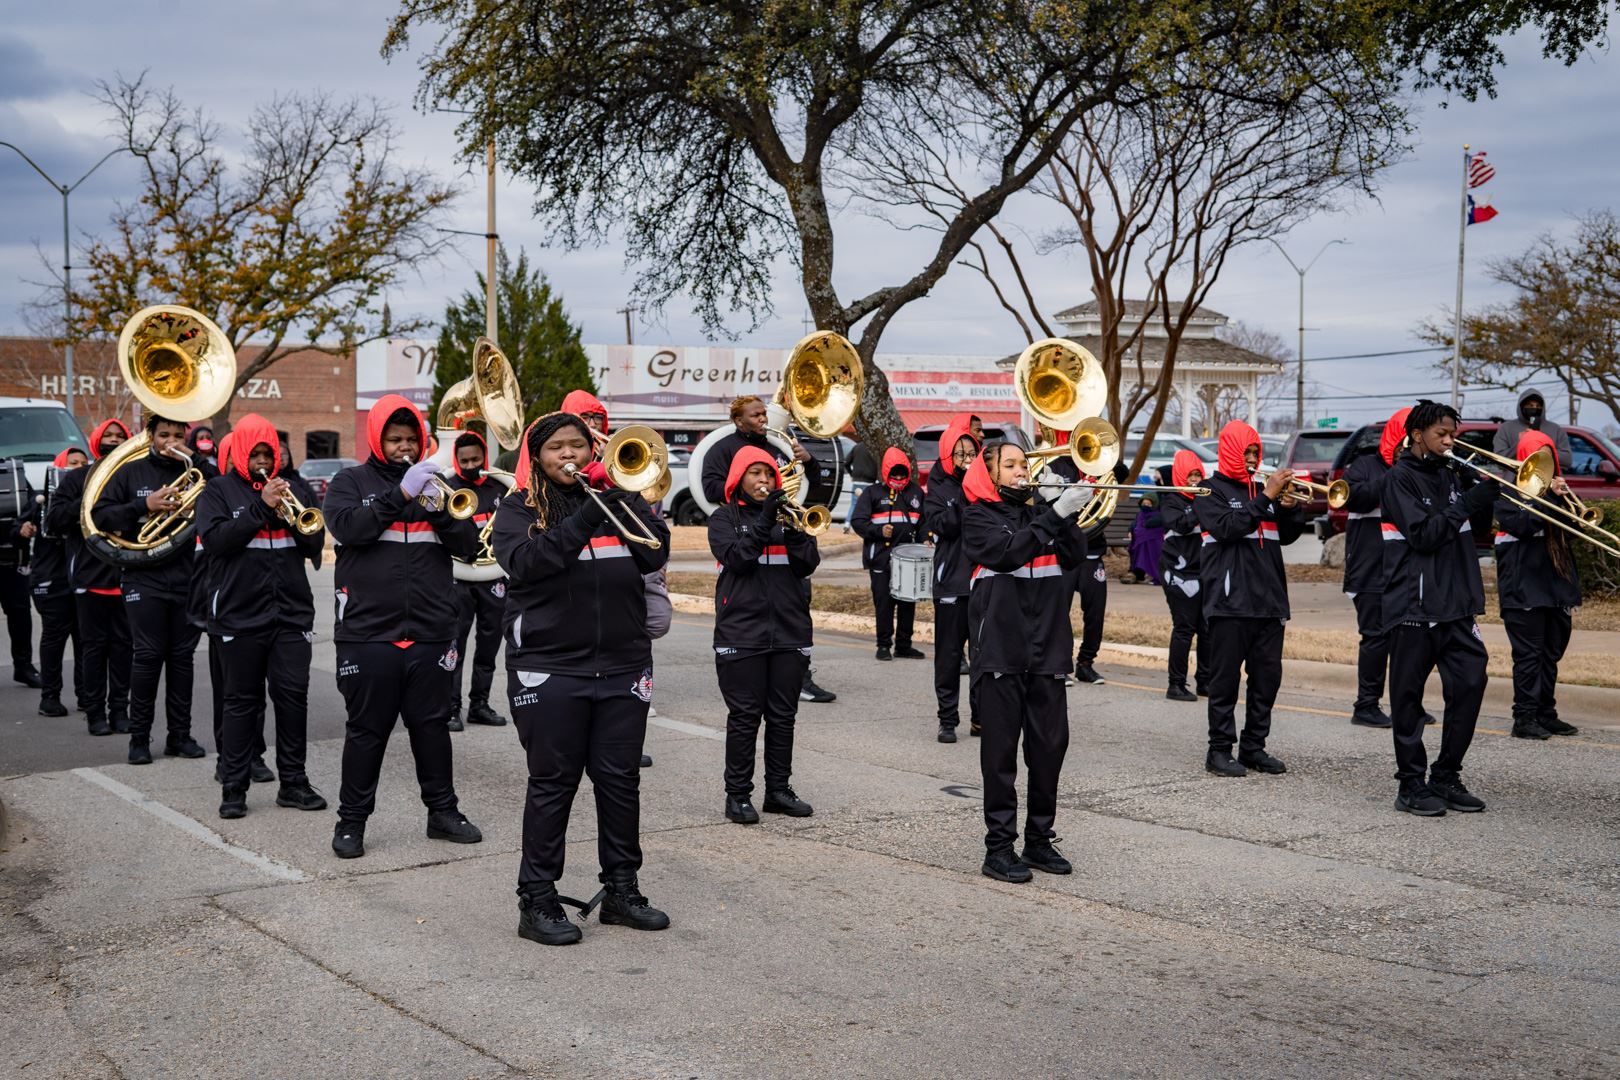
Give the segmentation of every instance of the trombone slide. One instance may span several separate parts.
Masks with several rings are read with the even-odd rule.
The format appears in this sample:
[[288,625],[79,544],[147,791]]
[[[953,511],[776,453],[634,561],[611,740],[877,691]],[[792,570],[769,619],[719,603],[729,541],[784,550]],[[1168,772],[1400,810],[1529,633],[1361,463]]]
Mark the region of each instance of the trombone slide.
[[662,547],[661,541],[652,533],[651,529],[632,512],[626,511],[627,520],[616,513],[612,505],[608,503],[586,482],[577,466],[570,462],[563,466],[565,473],[576,480],[585,492],[598,506],[624,540],[645,546],[655,550]]

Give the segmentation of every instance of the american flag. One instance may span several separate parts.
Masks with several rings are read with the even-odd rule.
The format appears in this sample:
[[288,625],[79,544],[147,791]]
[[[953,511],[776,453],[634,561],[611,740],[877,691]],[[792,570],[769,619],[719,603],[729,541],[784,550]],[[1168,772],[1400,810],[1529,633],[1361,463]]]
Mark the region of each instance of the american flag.
[[1474,154],[1470,162],[1468,173],[1468,188],[1476,188],[1490,181],[1495,175],[1494,167],[1485,162],[1486,155],[1483,150]]

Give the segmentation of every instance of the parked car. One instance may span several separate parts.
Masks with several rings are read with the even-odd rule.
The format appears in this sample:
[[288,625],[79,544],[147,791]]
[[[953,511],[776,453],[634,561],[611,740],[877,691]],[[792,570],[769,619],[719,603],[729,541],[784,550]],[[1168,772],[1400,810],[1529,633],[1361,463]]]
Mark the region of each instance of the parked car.
[[308,459],[298,466],[298,472],[313,489],[318,503],[324,503],[324,498],[330,481],[338,472],[360,464],[355,459],[339,457]]
[[[853,505],[852,484],[845,473],[849,450],[854,445],[852,440],[842,436],[831,440],[811,437],[795,429],[790,431],[821,465],[823,474],[841,476],[841,493],[837,502],[829,506],[833,521],[846,521]],[[664,513],[677,525],[700,525],[706,523],[708,515],[693,495],[689,466],[691,452],[683,448],[672,448],[670,461],[671,489],[664,501]],[[823,481],[812,485],[803,501],[807,505],[828,503],[832,490],[831,481]]]
[[[939,456],[939,441],[944,433],[945,425],[924,425],[913,434],[914,454],[918,471],[917,481],[926,487],[926,480]],[[990,423],[983,426],[986,441],[1002,440],[1012,442],[1027,450],[1034,447],[1029,435],[1022,428],[1015,425],[1005,425]]]
[[[1329,483],[1334,461],[1342,448],[1350,440],[1352,432],[1348,430],[1312,428],[1297,431],[1288,438],[1279,455],[1279,467],[1292,469],[1303,480],[1324,485]],[[1328,512],[1327,497],[1323,494],[1312,498],[1305,506],[1306,521],[1310,521]]]
[[36,493],[43,490],[45,472],[58,453],[70,445],[88,453],[86,439],[73,417],[61,402],[49,399],[0,397],[0,460],[17,459],[21,461],[29,484]]

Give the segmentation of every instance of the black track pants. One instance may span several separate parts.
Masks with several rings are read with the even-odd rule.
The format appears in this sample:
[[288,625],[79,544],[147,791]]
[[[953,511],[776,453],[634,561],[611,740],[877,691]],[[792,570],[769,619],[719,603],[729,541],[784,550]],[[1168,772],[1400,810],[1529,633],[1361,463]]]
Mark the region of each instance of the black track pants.
[[154,721],[158,683],[162,675],[165,691],[165,715],[169,739],[189,738],[192,724],[193,658],[201,631],[189,620],[187,599],[161,597],[127,589],[124,598],[132,645],[129,686],[131,738],[149,738]]
[[1566,609],[1555,607],[1528,609],[1503,609],[1501,613],[1512,649],[1513,694],[1513,720],[1518,724],[1542,718],[1557,719],[1556,689],[1558,665],[1567,648],[1572,632],[1572,616]]
[[75,610],[83,647],[85,707],[87,722],[100,718],[128,716],[128,708],[131,653],[128,620],[121,596],[85,592],[74,595]]
[[[472,668],[471,691],[467,698],[469,704],[488,703],[501,642],[505,579],[492,581],[456,583],[457,615],[456,637],[457,663],[454,673],[455,702],[461,702],[466,670],[470,664]],[[470,654],[467,645],[470,636],[475,647]]]
[[876,616],[876,645],[881,648],[907,648],[911,646],[915,611],[915,603],[910,601],[896,601],[890,592],[890,576],[888,570],[869,570],[870,585]]
[[1423,691],[1428,676],[1438,666],[1444,698],[1441,750],[1431,771],[1447,778],[1457,775],[1472,739],[1487,682],[1487,652],[1472,618],[1439,623],[1433,626],[1401,624],[1390,635],[1389,686],[1398,780],[1424,780],[1427,758],[1423,741],[1424,723]]
[[[959,723],[959,697],[962,678],[961,664],[968,641],[968,597],[935,599],[935,646],[934,663],[935,685],[940,726],[954,729]],[[969,707],[970,721],[977,716],[977,687],[969,683]]]
[[308,783],[305,768],[309,677],[312,649],[310,640],[302,631],[284,628],[248,634],[216,638],[225,683],[223,737],[220,750],[225,788],[247,789],[248,783],[251,758],[262,753],[266,691],[275,711],[278,780],[284,785]]
[[1173,684],[1186,684],[1188,677],[1188,661],[1196,638],[1196,669],[1194,673],[1194,686],[1201,690],[1207,688],[1209,680],[1209,635],[1203,612],[1202,595],[1187,596],[1178,586],[1166,583],[1163,587],[1172,620],[1172,630],[1169,644],[1168,681]]
[[42,694],[60,696],[64,686],[63,668],[66,646],[71,640],[74,660],[74,688],[78,706],[88,709],[90,700],[84,685],[86,671],[78,628],[74,598],[70,592],[55,595],[34,597],[33,602],[41,621],[41,631],[39,668]]
[[10,642],[10,649],[14,671],[20,674],[33,668],[32,613],[29,597],[30,588],[28,575],[18,572],[18,566],[0,564],[0,608],[4,611]]
[[1076,657],[1076,666],[1094,663],[1101,647],[1107,603],[1107,583],[1106,574],[1100,557],[1088,557],[1076,574],[1075,590],[1079,596],[1082,615],[1082,631]]
[[1360,638],[1358,653],[1358,688],[1354,709],[1359,710],[1377,708],[1384,692],[1386,672],[1389,665],[1390,637],[1383,623],[1382,594],[1363,592],[1353,598]]
[[1209,749],[1230,752],[1239,739],[1234,718],[1241,674],[1246,673],[1245,722],[1239,746],[1242,754],[1264,749],[1270,730],[1272,709],[1281,684],[1284,622],[1277,618],[1216,617],[1208,619],[1211,665],[1208,704]]
[[[214,746],[222,759],[224,755],[224,728],[226,681],[221,665],[221,644],[218,636],[209,634],[209,671],[213,713]],[[262,703],[254,729],[253,757],[262,759],[266,751],[266,745],[264,737],[265,711]]]
[[642,862],[639,834],[640,757],[644,743],[651,688],[651,670],[594,677],[544,674],[508,668],[509,701],[518,735],[526,754],[529,775],[524,806],[518,892],[531,895],[538,886],[558,882],[563,875],[568,821],[582,773],[592,779],[596,807],[600,881],[625,880],[636,875]]
[[452,746],[447,724],[452,682],[447,662],[450,642],[414,642],[402,648],[390,642],[336,642],[337,683],[347,709],[340,792],[339,820],[363,823],[374,810],[377,786],[387,745],[396,720],[402,718],[410,743],[423,802],[430,811],[453,811],[458,805],[453,783]]
[[799,650],[779,650],[738,658],[717,657],[718,681],[727,709],[726,760],[724,782],[727,794],[743,798],[753,791],[756,740],[762,721],[765,727],[764,767],[766,792],[789,786],[791,780],[794,726],[799,699],[797,695],[809,665],[809,658]]
[[1053,837],[1059,777],[1069,741],[1065,686],[1063,676],[982,673],[974,679],[978,697],[977,719],[982,728],[980,749],[987,850],[1011,846],[1018,839],[1017,758],[1019,742],[1022,735],[1028,789],[1024,839],[1049,840]]

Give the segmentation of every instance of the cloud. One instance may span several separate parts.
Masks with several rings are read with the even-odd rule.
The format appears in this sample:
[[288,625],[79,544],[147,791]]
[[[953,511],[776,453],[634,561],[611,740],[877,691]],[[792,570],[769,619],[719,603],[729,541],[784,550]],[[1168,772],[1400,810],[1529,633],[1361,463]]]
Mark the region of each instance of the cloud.
[[66,84],[66,78],[48,63],[42,53],[28,42],[9,34],[0,35],[0,102],[35,100],[50,96]]

